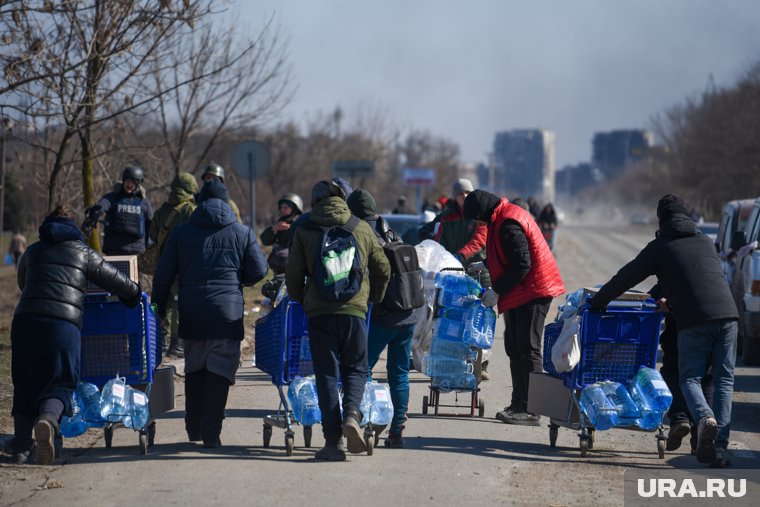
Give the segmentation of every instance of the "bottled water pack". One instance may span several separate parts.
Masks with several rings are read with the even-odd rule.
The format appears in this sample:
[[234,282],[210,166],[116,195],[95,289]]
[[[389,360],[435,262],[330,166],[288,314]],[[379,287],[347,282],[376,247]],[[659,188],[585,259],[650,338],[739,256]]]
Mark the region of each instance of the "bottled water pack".
[[321,423],[321,413],[318,402],[318,398],[316,390],[315,377],[313,376],[304,377],[296,376],[289,385],[288,390],[288,399],[291,405],[294,415],[295,420],[306,426],[311,426],[315,424]]
[[435,278],[435,286],[440,289],[438,302],[440,306],[447,307],[464,308],[473,300],[480,296],[483,290],[479,283],[471,277],[462,274],[438,273]]
[[144,429],[150,418],[150,412],[148,398],[144,393],[127,385],[124,377],[117,377],[106,382],[101,394],[100,413],[103,420],[110,423],[120,423],[127,427],[139,430]]
[[380,426],[385,425],[389,425],[392,421],[394,412],[394,408],[391,399],[388,385],[372,381],[366,383],[360,410],[362,413],[362,418],[361,425],[363,426],[369,423]]
[[79,436],[85,432],[87,428],[81,413],[80,402],[75,391],[71,391],[72,417],[63,416],[60,423],[60,431],[62,436],[68,438]]
[[471,303],[466,312],[464,318],[464,329],[463,340],[464,344],[473,346],[482,349],[490,349],[493,345],[496,320],[496,313],[492,308],[486,307],[478,300]]
[[[624,426],[635,425],[646,430],[656,429],[661,423],[664,413],[669,406],[673,397],[665,384],[663,393],[662,387],[657,382],[657,377],[661,378],[658,372],[649,368],[642,367],[637,375],[630,383],[628,387],[616,382],[600,382],[587,386],[583,389],[579,403],[582,409],[596,429],[603,430],[609,429],[615,426]],[[650,392],[655,393],[656,397],[651,397]]]
[[654,369],[642,366],[634,378],[632,383],[640,394],[649,404],[654,409],[663,412],[668,410],[672,402],[672,394],[666,384],[660,373]]

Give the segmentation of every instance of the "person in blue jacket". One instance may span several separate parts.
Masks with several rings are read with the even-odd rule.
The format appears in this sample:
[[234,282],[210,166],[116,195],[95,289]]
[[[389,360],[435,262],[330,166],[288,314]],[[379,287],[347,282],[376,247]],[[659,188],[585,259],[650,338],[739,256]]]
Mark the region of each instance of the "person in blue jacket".
[[179,335],[184,339],[186,412],[185,419],[186,431],[191,442],[202,441],[205,448],[216,448],[221,446],[220,434],[230,385],[234,384],[240,357],[240,342],[244,337],[244,309],[243,286],[252,286],[265,277],[268,267],[252,230],[238,221],[227,201],[229,197],[223,183],[216,178],[205,183],[197,199],[198,206],[189,221],[174,228],[167,239],[154,276],[152,299],[157,305],[158,314],[162,319],[168,309],[170,289],[174,279],[178,276]]

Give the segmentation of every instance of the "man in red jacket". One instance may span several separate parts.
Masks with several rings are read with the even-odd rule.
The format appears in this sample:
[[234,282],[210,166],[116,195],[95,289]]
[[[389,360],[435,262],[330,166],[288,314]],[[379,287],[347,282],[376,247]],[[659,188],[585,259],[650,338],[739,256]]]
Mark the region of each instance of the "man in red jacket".
[[553,298],[564,293],[565,289],[557,265],[537,223],[527,211],[503,198],[481,190],[475,190],[465,198],[463,209],[464,217],[487,224],[486,265],[491,276],[492,288],[483,295],[482,303],[492,306],[498,304],[498,312],[508,314],[507,320],[509,328],[505,334],[505,349],[509,358],[513,389],[510,405],[496,414],[496,418],[508,424],[539,426],[541,417],[527,412],[527,403],[530,372],[542,372],[542,341],[544,322]]

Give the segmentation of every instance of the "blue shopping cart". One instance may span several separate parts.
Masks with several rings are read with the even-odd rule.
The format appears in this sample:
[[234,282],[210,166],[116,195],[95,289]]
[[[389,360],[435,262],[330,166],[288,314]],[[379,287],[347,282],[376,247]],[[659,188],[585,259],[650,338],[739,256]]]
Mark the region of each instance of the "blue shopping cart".
[[[645,301],[631,302],[615,302],[604,311],[593,309],[587,304],[581,305],[578,310],[580,318],[580,340],[581,357],[579,363],[571,372],[558,373],[551,362],[551,350],[559,336],[562,328],[562,322],[549,323],[544,329],[544,343],[543,366],[547,373],[562,380],[564,385],[570,392],[574,407],[565,419],[550,418],[549,432],[550,446],[555,448],[558,435],[558,427],[565,427],[579,431],[579,444],[582,457],[587,455],[588,450],[594,448],[595,430],[579,405],[580,393],[584,386],[603,381],[612,381],[627,385],[642,366],[656,368],[659,336],[663,315],[657,311],[657,305],[650,299]],[[666,439],[661,424],[656,435],[658,456],[664,458]],[[625,429],[644,430],[626,425]]]

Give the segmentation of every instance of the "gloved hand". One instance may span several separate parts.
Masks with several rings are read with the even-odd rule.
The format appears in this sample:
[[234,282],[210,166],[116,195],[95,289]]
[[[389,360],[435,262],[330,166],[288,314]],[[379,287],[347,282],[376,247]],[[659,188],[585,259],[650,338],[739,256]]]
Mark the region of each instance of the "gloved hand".
[[482,272],[487,270],[486,266],[485,265],[482,261],[476,261],[478,262],[474,262],[468,266],[467,271],[469,273],[477,273]]
[[129,298],[119,298],[122,303],[129,308],[133,308],[137,306],[141,302],[142,298],[142,291],[140,286],[138,282],[137,286],[138,290],[136,296]]
[[498,302],[499,294],[494,291],[495,290],[488,288],[481,297],[481,303],[487,307],[491,307],[495,306]]

